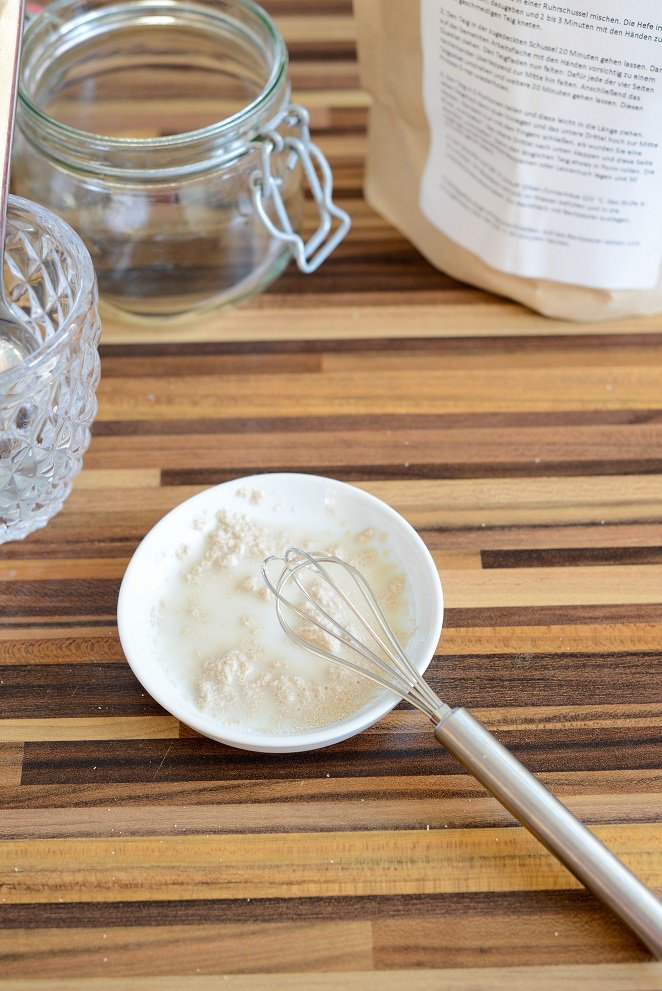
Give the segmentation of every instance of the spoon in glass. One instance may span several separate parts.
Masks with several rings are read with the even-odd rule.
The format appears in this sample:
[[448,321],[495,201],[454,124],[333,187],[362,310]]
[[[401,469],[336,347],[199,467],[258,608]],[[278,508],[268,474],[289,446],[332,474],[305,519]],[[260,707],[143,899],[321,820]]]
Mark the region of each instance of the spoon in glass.
[[4,280],[4,257],[7,220],[7,208],[9,191],[10,163],[18,80],[18,74],[23,22],[24,0],[0,0],[0,372],[18,364],[39,346],[39,341],[31,328],[14,315],[7,299]]

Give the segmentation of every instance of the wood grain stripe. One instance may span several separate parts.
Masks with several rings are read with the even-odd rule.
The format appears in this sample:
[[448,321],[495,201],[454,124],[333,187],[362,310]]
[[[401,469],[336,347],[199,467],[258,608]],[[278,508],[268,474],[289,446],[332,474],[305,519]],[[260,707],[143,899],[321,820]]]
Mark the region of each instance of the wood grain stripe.
[[[319,415],[297,416],[250,415],[243,417],[228,415],[222,418],[189,417],[182,421],[136,420],[125,418],[94,423],[92,451],[102,449],[115,450],[120,442],[113,443],[111,439],[130,435],[133,439],[130,446],[124,445],[126,456],[130,457],[134,446],[155,452],[147,438],[157,436],[170,440],[183,435],[189,437],[201,434],[250,434],[259,437],[266,433],[285,434],[294,442],[300,433],[321,434],[360,434],[365,431],[378,435],[381,430],[390,430],[396,439],[404,432],[416,432],[441,437],[453,431],[483,431],[502,431],[506,440],[509,426],[524,430],[541,430],[552,427],[576,427],[582,430],[605,428],[631,428],[638,434],[638,427],[649,429],[654,436],[662,420],[660,410],[640,410],[634,407],[608,411],[603,409],[531,411],[525,410],[431,414],[414,411],[399,417],[377,412],[361,415],[335,410]],[[557,433],[556,441],[560,446],[563,440]],[[176,372],[176,362],[173,362],[172,374]],[[375,439],[378,444],[382,439],[376,435]]]
[[[428,801],[431,814],[437,815],[449,804],[462,800],[467,815],[486,798],[484,788],[465,774],[403,774],[355,776],[322,772],[319,777],[280,777],[270,774],[264,779],[257,778],[235,779],[225,776],[210,780],[167,781],[155,775],[147,782],[113,782],[106,779],[91,783],[82,782],[33,784],[27,782],[2,788],[0,796],[4,809],[22,810],[77,808],[105,812],[114,806],[140,808],[147,803],[160,814],[161,807],[223,806],[245,804],[262,805],[267,812],[270,804],[290,805],[297,816],[296,804],[318,801],[330,806],[335,802],[352,802],[360,804]],[[566,799],[590,795],[601,796],[658,795],[662,790],[662,769],[627,768],[623,769],[573,771],[563,770],[536,773],[546,786]],[[181,830],[186,831],[187,822],[177,822]]]
[[72,627],[67,633],[57,629],[35,631],[34,629],[12,630],[10,634],[0,628],[0,664],[29,662],[36,664],[44,664],[117,662],[126,663],[118,638],[114,623],[112,628],[98,630],[95,635],[91,635],[87,627]]
[[31,616],[65,616],[69,615],[88,616],[106,616],[110,621],[114,617],[120,583],[118,579],[73,578],[71,579],[53,579],[36,582],[17,580],[0,582],[0,608],[6,617],[26,615]]
[[[444,567],[442,578],[446,605],[450,609],[491,607],[498,601],[500,607],[611,605],[642,604],[658,605],[660,600],[659,590],[662,586],[662,564],[622,565],[616,570],[609,566],[595,564],[588,568],[569,565],[564,568],[541,566],[534,569],[512,567],[481,572],[472,567],[466,570]],[[105,569],[117,577],[25,580],[19,575],[0,582],[0,607],[4,612],[5,620],[22,616],[53,617],[96,615],[111,618],[115,613],[122,569],[122,562],[113,562]],[[439,567],[444,564],[443,556],[433,552]]]
[[[391,480],[482,479],[494,477],[495,467],[494,462],[419,462],[407,460],[397,464],[380,463],[368,466],[341,462],[331,453],[327,462],[310,464],[309,457],[295,458],[286,463],[267,457],[260,461],[252,457],[224,468],[170,469],[163,472],[162,484],[170,486],[214,485],[255,472],[259,467],[274,471],[301,470],[311,474],[334,477],[345,482],[387,481]],[[574,476],[580,473],[586,476],[612,475],[617,472],[624,476],[633,475],[658,474],[662,466],[662,458],[650,455],[645,458],[615,458],[611,460],[555,460],[537,455],[521,461],[499,462],[498,473],[500,478],[535,478],[550,474],[557,476]],[[410,457],[410,451],[404,451],[405,457]],[[208,453],[206,460],[213,459]]]
[[131,717],[113,715],[112,717],[45,718],[39,719],[0,719],[0,742],[5,743],[29,741],[68,740],[165,739],[177,738],[179,730],[179,723],[173,716],[163,715]]
[[[395,766],[400,774],[458,774],[462,769],[450,755],[436,744],[430,733],[379,735],[371,733],[325,750],[321,756],[313,754],[267,755],[235,750],[202,738],[165,741],[142,739],[131,740],[26,742],[22,779],[24,784],[119,782],[155,781],[254,780],[266,774],[276,777],[315,780],[326,775],[347,777],[390,776]],[[654,769],[659,767],[662,742],[662,728],[654,726],[629,727],[616,725],[582,730],[567,729],[498,731],[499,738],[531,771],[621,769],[632,767]]]
[[662,439],[662,426],[601,424],[576,424],[570,446],[555,425],[451,426],[419,427],[407,417],[391,420],[391,427],[381,432],[339,423],[333,431],[317,424],[300,422],[296,431],[267,421],[250,428],[226,430],[223,424],[213,421],[187,424],[189,430],[146,434],[133,440],[128,450],[123,438],[133,436],[134,424],[114,423],[112,433],[96,435],[88,457],[93,479],[88,487],[102,487],[105,477],[112,481],[113,464],[155,465],[162,469],[162,485],[209,484],[234,476],[281,469],[359,477],[362,468],[365,481],[375,476],[404,475],[458,477],[593,474],[659,474],[658,452]]
[[[291,303],[274,289],[268,297],[269,305],[280,295],[277,323],[265,319],[263,308],[267,299],[195,323],[180,330],[176,338],[191,342],[228,341],[337,340],[409,338],[412,327],[412,312],[399,299],[386,306],[367,292],[363,298],[364,306],[358,305],[362,300],[354,295],[344,305],[335,301],[321,307],[313,292],[313,286],[297,279],[297,292]],[[456,338],[464,334],[476,338],[528,336],[566,337],[568,326],[564,321],[545,319],[514,304],[502,302],[487,306],[472,293],[461,302],[444,301],[442,314],[438,300],[416,302],[416,335],[423,338]],[[592,332],[608,337],[631,331],[638,336],[644,333],[659,334],[659,321],[657,317],[619,319],[592,325]],[[104,324],[105,343],[131,344],[135,337],[134,328],[106,317]],[[141,340],[159,344],[164,336],[162,328],[141,328]],[[311,322],[307,304],[315,311],[315,322]],[[443,278],[435,277],[435,284],[443,288]]]
[[469,371],[427,372],[383,372],[375,376],[333,373],[319,374],[290,374],[286,390],[279,377],[267,374],[224,377],[224,390],[219,390],[215,376],[195,376],[195,384],[185,377],[117,379],[99,386],[100,421],[128,416],[134,419],[182,419],[192,415],[222,417],[229,409],[234,417],[244,415],[284,415],[292,410],[292,395],[296,396],[296,409],[305,415],[318,415],[326,410],[350,406],[356,412],[391,412],[397,415],[411,412],[442,413],[492,409],[507,411],[514,408],[513,396],[517,396],[517,407],[525,410],[574,409],[630,409],[635,401],[639,409],[658,409],[662,382],[662,373],[655,366],[631,368],[626,366],[606,370],[536,369],[473,373]]
[[12,786],[20,784],[22,770],[24,751],[22,742],[3,742],[0,742],[0,787]]
[[560,607],[545,606],[511,607],[490,606],[485,608],[446,608],[444,614],[444,623],[446,628],[498,627],[505,628],[547,624],[552,632],[555,627],[563,627],[570,621],[581,623],[609,626],[630,621],[635,623],[639,621],[656,624],[662,620],[662,605],[633,604],[627,605],[572,606],[567,604]]
[[29,664],[21,665],[6,665],[2,666],[3,692],[0,698],[0,719],[14,719],[18,714],[20,719],[49,719],[56,713],[58,718],[95,718],[105,719],[110,716],[163,716],[163,710],[143,689],[126,663],[121,665],[100,663],[87,665],[48,664],[43,667]]
[[495,551],[486,550],[481,553],[481,565],[484,569],[554,567],[566,567],[575,565],[588,566],[599,565],[658,564],[662,563],[662,546],[655,547],[561,548],[527,550]]
[[[610,705],[657,703],[662,694],[662,666],[658,662],[660,651],[580,653],[564,649],[547,653],[473,653],[469,639],[459,655],[446,653],[434,658],[425,678],[435,691],[451,703],[473,706],[572,705],[576,703]],[[6,664],[2,666],[3,693],[0,697],[0,718],[49,718],[55,711],[59,717],[84,717],[92,712],[97,716],[157,715],[163,712],[144,690],[127,664],[99,663],[82,666],[50,663],[42,667],[28,664]],[[614,670],[619,670],[620,678],[614,680]]]
[[[112,579],[119,582],[123,576],[129,561],[129,555],[108,558],[84,558],[84,560],[51,558],[45,561],[31,559],[0,562],[0,582],[41,582],[60,579],[66,570],[69,580],[84,581],[90,579],[97,581],[105,579]],[[21,600],[27,599],[26,591],[21,589]]]
[[[493,799],[483,795],[473,798],[445,798],[443,805],[422,795],[416,798],[386,800],[383,795],[368,799],[339,799],[332,794],[322,802],[309,795],[304,804],[269,802],[267,820],[264,804],[243,802],[237,805],[227,802],[222,805],[161,805],[157,818],[152,812],[134,808],[99,806],[93,820],[82,808],[19,810],[5,809],[0,824],[0,837],[8,839],[37,839],[158,835],[235,834],[326,832],[463,828],[515,827],[514,819]],[[622,795],[573,795],[565,799],[566,806],[586,824],[662,823],[662,794],[629,791],[625,807]]]
[[[563,339],[556,339],[543,333],[522,335],[509,333],[484,339],[468,333],[430,338],[410,332],[405,339],[387,338],[374,340],[351,337],[320,339],[312,337],[262,339],[258,338],[227,339],[219,335],[216,339],[202,342],[189,340],[184,336],[164,332],[159,339],[144,340],[141,334],[123,342],[103,340],[98,348],[101,359],[152,357],[156,360],[169,357],[174,367],[178,359],[200,356],[244,355],[258,360],[265,355],[300,353],[334,355],[349,353],[387,355],[397,352],[412,356],[421,351],[447,355],[478,356],[477,360],[491,366],[493,354],[499,364],[516,363],[526,354],[532,364],[547,363],[548,354],[563,356],[554,363],[573,364],[578,354],[593,364],[602,364],[601,355],[611,365],[625,359],[628,363],[641,364],[659,356],[662,345],[662,334],[658,325],[655,333],[648,332],[642,320],[638,332],[620,333],[615,322],[610,323],[613,333],[605,338],[600,329],[584,328],[576,324],[566,324]],[[287,269],[277,284],[271,286],[267,295],[280,294],[284,287],[293,295],[312,280],[300,280],[294,269]],[[475,301],[474,289],[437,271],[438,284],[454,290],[454,300],[461,291],[468,302]],[[250,306],[267,308],[273,303],[264,295],[251,301]],[[481,298],[499,306],[512,307],[502,299],[481,293]],[[425,277],[429,269],[416,265],[416,273]],[[543,319],[538,321],[542,332],[550,321]],[[315,280],[324,276],[322,271],[315,274]],[[398,239],[402,246],[408,243],[402,239]],[[511,308],[521,314],[520,307]]]
[[[63,901],[99,901],[212,897],[237,898],[324,896],[469,891],[557,890],[578,887],[578,882],[522,828],[380,832],[246,836],[178,837],[5,841],[0,852],[1,901],[12,903]],[[649,885],[662,887],[662,869],[657,856],[662,840],[662,825],[596,826],[595,833]],[[374,869],[385,862],[390,866],[387,873]]]
[[348,970],[371,970],[373,962],[372,926],[367,921],[308,923],[302,921],[295,924],[272,922],[266,925],[253,922],[220,926],[190,925],[183,931],[178,927],[118,927],[101,930],[13,930],[0,935],[0,957],[3,961],[3,978],[59,977],[65,967],[70,978],[90,976],[97,972],[100,964],[106,963],[113,974],[128,977],[144,974],[150,975],[237,973],[286,973],[316,970],[330,973]]
[[452,892],[417,894],[346,895],[337,898],[309,897],[242,899],[205,898],[185,900],[82,902],[0,904],[0,925],[3,930],[60,929],[117,928],[123,925],[153,927],[164,925],[187,927],[207,923],[218,925],[281,922],[293,923],[338,921],[382,923],[414,919],[435,921],[441,927],[447,919],[483,921],[487,929],[490,916],[509,912],[516,922],[528,916],[567,916],[567,922],[575,929],[570,916],[576,912],[592,926],[600,917],[612,918],[605,908],[582,887],[569,890],[474,892]]
[[[604,656],[607,632],[611,650],[627,652],[656,652],[662,643],[662,623],[610,623],[608,632],[604,628],[608,618],[604,622],[592,624],[581,619],[574,625],[539,626],[465,627],[459,629],[447,624],[441,636],[444,654],[485,654],[525,653],[534,654],[558,652],[565,653],[598,653]],[[568,619],[574,614],[571,610]]]
[[92,469],[78,475],[74,484],[78,491],[98,487],[102,479],[105,486],[112,485],[118,488],[153,488],[159,486],[161,478],[161,474],[158,468],[140,467],[141,468],[125,467],[113,469],[109,466],[100,473],[96,472]]
[[[542,987],[554,987],[555,991],[573,991],[594,979],[601,991],[659,991],[662,978],[662,965],[657,963],[610,963],[599,965],[566,965],[480,968],[411,970],[398,969],[390,972],[344,972],[341,985],[348,991],[400,991],[404,986],[410,991],[430,991],[430,987],[453,991],[482,991],[488,978],[491,991],[535,991]],[[310,972],[305,974],[269,975],[179,975],[175,977],[132,977],[132,988],[136,991],[217,991],[220,979],[229,991],[338,991],[338,975]],[[107,977],[91,978],[50,979],[31,981],[30,991],[125,991],[127,979]],[[6,981],[6,991],[28,991],[21,979]]]
[[370,482],[358,486],[389,503],[418,528],[482,526],[575,524],[590,522],[601,526],[610,522],[644,522],[656,520],[662,498],[662,476],[644,476],[636,478],[628,489],[621,477],[583,478],[561,478],[551,476],[538,479],[512,480],[495,478],[488,481],[419,481],[414,484],[403,482]]

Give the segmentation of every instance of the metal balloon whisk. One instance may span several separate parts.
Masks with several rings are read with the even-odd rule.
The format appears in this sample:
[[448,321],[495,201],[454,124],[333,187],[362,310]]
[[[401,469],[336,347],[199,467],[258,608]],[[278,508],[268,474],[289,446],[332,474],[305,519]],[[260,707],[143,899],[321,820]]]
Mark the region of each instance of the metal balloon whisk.
[[[301,647],[326,659],[337,663],[406,699],[423,712],[436,724],[439,720],[439,713],[448,708],[420,676],[402,647],[366,579],[357,568],[337,557],[290,548],[284,558],[270,557],[263,563],[262,571],[264,580],[276,598],[277,613],[281,625],[290,638]],[[285,564],[275,585],[269,579],[269,570],[274,562]],[[318,639],[307,636],[311,626],[321,632],[329,643],[328,649]],[[370,638],[369,642],[359,639],[348,625],[355,619],[364,635]],[[341,609],[346,614],[347,624],[340,623],[338,613]],[[292,623],[295,616],[305,625],[295,628]],[[334,578],[333,569],[341,569],[340,577]],[[325,588],[331,592],[331,599],[322,593]],[[341,581],[343,575],[351,579],[351,583]],[[296,590],[298,601],[290,594]]]
[[428,716],[435,726],[434,735],[543,845],[632,929],[657,957],[662,957],[662,905],[652,892],[464,708],[451,708],[436,695],[410,661],[364,576],[358,569],[334,555],[307,551],[292,547],[281,557],[268,557],[261,568],[265,583],[275,597],[277,616],[284,631],[298,646],[367,678],[408,701]]

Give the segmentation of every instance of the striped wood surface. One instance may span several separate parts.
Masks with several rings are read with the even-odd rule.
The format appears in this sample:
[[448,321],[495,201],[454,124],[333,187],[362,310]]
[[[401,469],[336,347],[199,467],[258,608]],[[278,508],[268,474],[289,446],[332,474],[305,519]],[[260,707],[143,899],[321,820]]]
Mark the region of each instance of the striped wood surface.
[[581,327],[548,320],[441,276],[361,201],[367,99],[359,87],[348,0],[272,0],[268,5],[289,40],[295,95],[311,108],[317,137],[333,162],[339,197],[355,218],[351,237],[317,275],[305,278],[291,270],[265,295],[204,324],[162,332],[105,323],[99,415],[85,468],[63,512],[41,533],[2,548],[0,566],[0,980],[7,991],[165,991],[282,991],[477,989],[592,988],[608,991],[662,988],[661,966],[436,745],[424,720],[402,704],[369,733],[322,752],[276,757],[234,751],[197,736],[162,710],[140,688],[123,659],[115,628],[116,593],[127,561],[146,530],[168,509],[209,484],[258,470],[311,470],[354,482],[390,502],[416,526],[434,553],[446,589],[447,623],[429,679],[450,703],[465,703],[650,884],[662,892],[662,410],[662,335],[658,318]]

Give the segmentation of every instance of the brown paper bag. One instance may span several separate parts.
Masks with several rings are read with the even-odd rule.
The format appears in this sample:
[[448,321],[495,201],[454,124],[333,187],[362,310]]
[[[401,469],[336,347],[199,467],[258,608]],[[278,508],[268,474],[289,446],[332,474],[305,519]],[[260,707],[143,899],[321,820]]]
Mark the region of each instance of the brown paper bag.
[[548,316],[584,321],[594,321],[633,315],[662,312],[662,277],[652,288],[607,290],[549,280],[513,275],[492,266],[448,237],[424,215],[419,205],[419,191],[430,144],[430,131],[424,106],[420,0],[354,0],[362,83],[373,99],[369,122],[369,136],[365,193],[368,202],[411,241],[433,265],[460,280],[519,301]]

